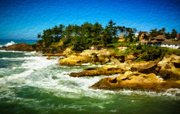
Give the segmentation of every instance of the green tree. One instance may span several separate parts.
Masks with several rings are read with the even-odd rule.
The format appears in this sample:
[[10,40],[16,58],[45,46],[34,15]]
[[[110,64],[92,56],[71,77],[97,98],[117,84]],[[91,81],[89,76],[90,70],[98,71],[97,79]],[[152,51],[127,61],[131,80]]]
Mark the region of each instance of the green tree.
[[178,32],[174,29],[172,29],[171,35],[171,39],[172,37],[173,39],[177,36]]
[[98,45],[99,44],[101,39],[101,35],[103,28],[104,27],[100,26],[102,25],[97,22],[93,25],[92,32],[93,30],[92,34],[93,38],[92,36],[92,45]]
[[169,32],[165,34],[165,36],[168,40],[169,39],[171,38],[171,34]]
[[150,34],[152,37],[156,37],[158,34],[158,33],[157,29],[152,29],[150,30]]
[[147,40],[149,40],[149,35],[148,37],[145,33],[144,35],[144,39]]

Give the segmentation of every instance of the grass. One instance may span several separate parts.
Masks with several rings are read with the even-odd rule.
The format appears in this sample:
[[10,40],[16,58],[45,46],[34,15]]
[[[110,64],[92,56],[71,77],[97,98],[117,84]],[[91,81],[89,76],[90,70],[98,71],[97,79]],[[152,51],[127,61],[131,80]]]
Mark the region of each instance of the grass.
[[[126,42],[122,42],[118,43],[114,43],[113,46],[115,47],[111,49],[115,50],[115,54],[117,55],[121,55],[126,56],[130,54],[131,53],[136,57],[137,57],[136,61],[149,61],[160,60],[165,56],[173,54],[178,55],[180,55],[180,49],[173,49],[164,47],[152,46],[144,45],[138,44],[140,45],[133,45],[136,43]],[[123,52],[116,47],[121,47],[119,46],[123,46],[128,48]]]

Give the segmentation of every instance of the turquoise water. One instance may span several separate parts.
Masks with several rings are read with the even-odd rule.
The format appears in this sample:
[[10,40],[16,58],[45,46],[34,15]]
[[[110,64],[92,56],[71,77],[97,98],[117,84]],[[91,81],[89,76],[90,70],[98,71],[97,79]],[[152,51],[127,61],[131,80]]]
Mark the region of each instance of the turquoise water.
[[30,114],[35,114],[39,113],[43,114],[60,113],[110,113],[126,114],[128,113],[139,114],[174,114],[179,113],[180,102],[180,98],[172,94],[161,93],[147,92],[125,90],[121,91],[100,90],[96,90],[87,88],[106,76],[88,77],[83,77],[79,78],[69,77],[69,73],[74,72],[82,71],[82,69],[89,66],[77,67],[79,66],[73,67],[61,66],[57,64],[58,62],[58,58],[48,60],[43,56],[34,52],[22,52],[4,51],[0,51],[0,114],[14,113],[21,114],[29,113]]

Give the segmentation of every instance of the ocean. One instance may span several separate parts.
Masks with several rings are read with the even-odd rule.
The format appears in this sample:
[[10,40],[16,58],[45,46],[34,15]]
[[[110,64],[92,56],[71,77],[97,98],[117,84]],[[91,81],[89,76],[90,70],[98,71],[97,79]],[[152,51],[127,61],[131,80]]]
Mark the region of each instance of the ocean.
[[[62,66],[58,64],[58,56],[54,59],[48,60],[43,56],[39,53],[34,52],[30,52],[8,51],[0,50],[0,114],[41,114],[74,113],[101,113],[105,114],[107,113],[130,114],[130,113],[137,114],[178,114],[180,110],[180,97],[173,95],[175,94],[163,93],[147,92],[127,90],[120,91],[102,90],[98,90],[90,89],[89,87],[103,78],[108,76],[83,77],[77,78],[68,76],[72,72],[77,72],[81,71],[85,68],[94,66],[95,65],[87,66]],[[0,41],[0,46],[14,44],[20,42],[14,41],[4,41]],[[37,41],[30,41],[26,40],[21,42],[32,44]],[[112,76],[118,76],[117,74]]]

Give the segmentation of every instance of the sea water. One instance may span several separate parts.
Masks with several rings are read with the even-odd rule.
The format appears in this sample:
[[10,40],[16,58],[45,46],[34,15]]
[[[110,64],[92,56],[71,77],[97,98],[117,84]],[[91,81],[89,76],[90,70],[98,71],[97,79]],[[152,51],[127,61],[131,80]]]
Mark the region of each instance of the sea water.
[[[174,114],[180,112],[180,98],[172,94],[149,92],[136,91],[126,90],[120,91],[102,90],[96,89],[98,90],[90,89],[89,87],[103,78],[108,76],[83,77],[77,78],[68,76],[72,72],[78,72],[83,70],[83,69],[92,66],[73,66],[75,67],[62,66],[58,64],[58,56],[54,59],[48,60],[43,56],[39,53],[33,52],[5,51],[1,50],[0,53],[0,114],[14,113],[23,114],[29,113],[31,114],[42,113],[40,114],[63,113],[104,113],[102,114],[110,113],[127,114],[125,113],[144,114]],[[18,42],[10,41],[0,45],[5,45],[9,43],[13,44]],[[118,76],[118,74],[111,76]],[[26,40],[25,43],[29,43]]]

